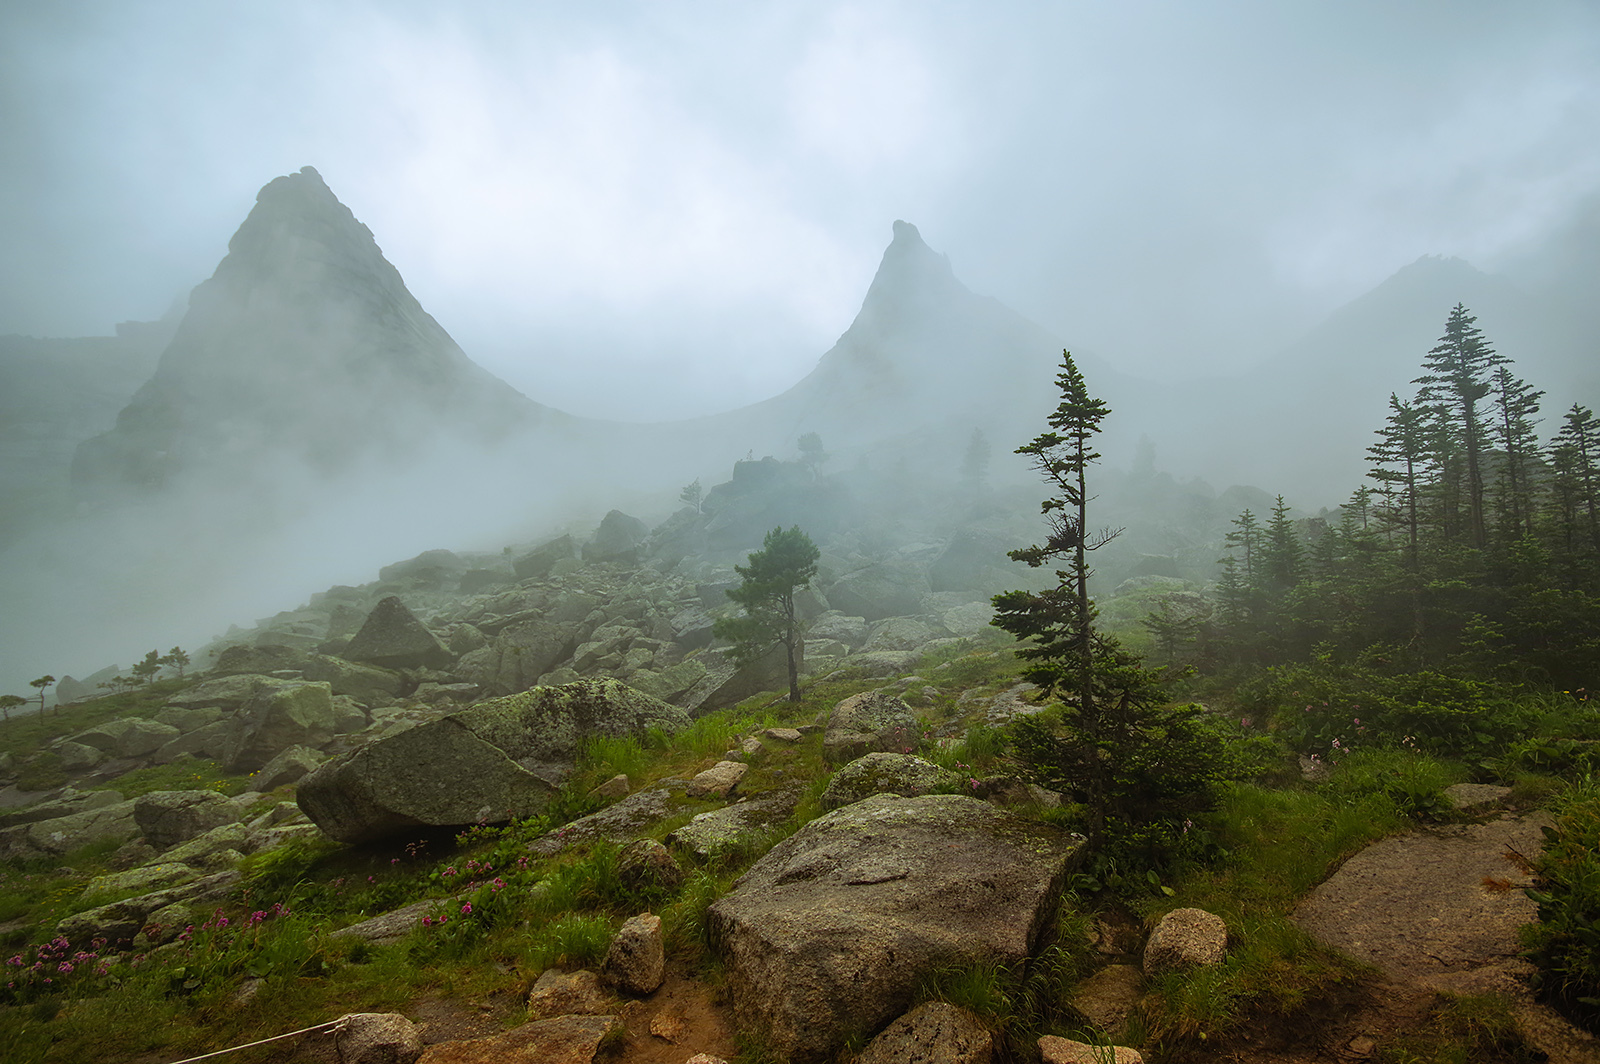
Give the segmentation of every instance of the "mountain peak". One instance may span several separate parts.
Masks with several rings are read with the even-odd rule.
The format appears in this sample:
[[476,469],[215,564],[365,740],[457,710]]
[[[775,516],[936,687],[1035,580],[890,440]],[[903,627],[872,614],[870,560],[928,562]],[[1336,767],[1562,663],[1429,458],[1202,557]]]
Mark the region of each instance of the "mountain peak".
[[74,471],[79,480],[162,484],[178,469],[229,455],[242,462],[284,451],[327,471],[348,467],[359,455],[397,449],[438,427],[492,438],[540,409],[472,362],[411,294],[370,233],[310,166],[265,184],[212,277],[195,288],[183,319],[152,378],[123,412],[115,430],[82,445]]
[[972,295],[955,277],[948,257],[932,250],[923,240],[916,225],[897,219],[893,225],[893,240],[886,249],[851,330],[883,331],[925,317],[950,300],[971,299]]

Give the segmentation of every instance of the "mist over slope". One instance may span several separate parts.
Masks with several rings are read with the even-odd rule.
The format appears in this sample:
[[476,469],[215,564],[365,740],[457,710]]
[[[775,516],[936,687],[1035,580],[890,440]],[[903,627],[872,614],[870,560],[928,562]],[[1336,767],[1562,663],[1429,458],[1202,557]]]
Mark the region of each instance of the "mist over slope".
[[[794,457],[802,435],[818,433],[834,470],[868,471],[907,492],[952,486],[975,431],[990,443],[994,480],[1022,484],[1031,474],[1011,450],[1044,428],[1063,342],[994,298],[973,294],[911,224],[899,221],[857,315],[811,373],[779,395],[736,411],[674,423],[634,424],[573,417],[522,395],[474,363],[407,289],[368,231],[309,167],[268,183],[211,279],[200,285],[153,371],[105,432],[81,440],[73,466],[79,513],[45,521],[0,552],[1,686],[15,686],[45,671],[84,674],[158,645],[195,644],[333,584],[365,582],[382,565],[437,547],[489,551],[593,523],[617,506],[655,523],[676,508],[679,487],[697,478],[715,484],[737,458]],[[1422,259],[1335,313],[1301,342],[1247,376],[1146,382],[1085,351],[1076,353],[1092,389],[1113,407],[1100,447],[1107,467],[1134,474],[1107,498],[1107,521],[1137,525],[1123,549],[1203,563],[1211,548],[1154,510],[1141,491],[1180,507],[1266,498],[1257,491],[1222,492],[1235,483],[1282,492],[1299,505],[1337,502],[1360,482],[1364,451],[1392,389],[1404,393],[1456,301],[1478,311],[1487,334],[1553,402],[1585,401],[1594,361],[1575,356],[1589,336],[1566,302],[1539,299],[1457,260]],[[50,463],[13,448],[16,470],[63,493],[61,441]],[[99,423],[88,406],[54,423],[92,432]]]

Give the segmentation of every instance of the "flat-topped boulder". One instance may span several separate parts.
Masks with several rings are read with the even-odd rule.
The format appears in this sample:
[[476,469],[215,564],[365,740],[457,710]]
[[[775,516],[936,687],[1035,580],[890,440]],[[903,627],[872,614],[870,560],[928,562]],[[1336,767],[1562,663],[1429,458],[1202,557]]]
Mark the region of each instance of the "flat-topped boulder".
[[460,825],[530,816],[543,808],[575,761],[583,740],[591,736],[641,736],[652,726],[674,731],[688,724],[686,713],[612,680],[594,680],[541,688],[495,699],[372,741],[325,763],[300,780],[296,797],[301,808],[325,833],[344,842],[358,842],[425,826]]
[[908,798],[880,794],[826,814],[777,845],[710,908],[707,920],[728,964],[728,986],[740,1025],[760,1031],[779,1054],[799,1063],[827,1059],[851,1036],[873,1034],[907,1010],[919,980],[935,970],[981,964],[1020,965],[1030,956],[1053,917],[1063,882],[1078,859],[1081,844],[1066,832],[958,794]]

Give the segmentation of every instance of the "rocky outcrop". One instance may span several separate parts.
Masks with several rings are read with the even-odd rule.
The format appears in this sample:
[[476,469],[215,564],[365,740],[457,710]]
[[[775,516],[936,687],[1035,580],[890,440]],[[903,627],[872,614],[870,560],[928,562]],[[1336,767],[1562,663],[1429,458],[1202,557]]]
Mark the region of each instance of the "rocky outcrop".
[[29,860],[47,856],[61,856],[97,841],[127,842],[140,832],[134,818],[134,801],[120,801],[115,803],[64,816],[22,824],[0,830],[0,860]]
[[528,816],[544,807],[576,757],[583,739],[591,735],[640,736],[651,726],[673,731],[689,723],[685,713],[613,681],[583,681],[558,687],[544,687],[487,702],[371,742],[326,763],[300,781],[297,798],[302,809],[327,835],[351,843],[423,826],[458,825]]
[[830,604],[837,610],[873,621],[891,617],[913,615],[919,611],[921,599],[931,591],[927,577],[912,565],[896,562],[888,562],[862,568],[846,574],[824,589]]
[[709,910],[708,920],[727,963],[729,989],[740,1024],[761,1031],[776,1051],[802,1063],[831,1055],[849,1036],[873,1033],[906,1010],[919,979],[937,969],[986,963],[1016,965],[1026,960],[1053,915],[1060,888],[1080,849],[1065,832],[961,796],[891,797],[877,796],[822,816],[771,850]]
[[330,686],[324,682],[276,681],[257,676],[253,693],[227,722],[222,761],[234,772],[247,772],[260,769],[285,748],[296,745],[319,747],[330,741],[338,731]]
[[513,566],[516,577],[520,580],[542,579],[550,576],[557,563],[577,556],[577,550],[571,535],[565,535],[542,545],[515,560]]
[[909,752],[918,746],[921,730],[918,720],[903,700],[887,692],[873,691],[851,696],[839,702],[830,713],[824,738],[823,756],[830,764],[841,764],[874,752]]
[[633,561],[637,559],[639,548],[648,536],[649,530],[642,520],[612,509],[605,516],[591,539],[583,548],[584,561]]
[[340,656],[350,661],[369,664],[389,669],[446,668],[455,660],[449,651],[415,616],[398,597],[392,595],[380,600]]
[[111,757],[120,758],[131,758],[149,755],[180,734],[177,728],[151,720],[127,717],[111,720],[86,730],[72,737],[71,741],[94,748]]
[[899,753],[875,752],[848,763],[836,771],[819,801],[824,810],[836,809],[876,794],[897,794],[904,797],[924,795],[952,785],[958,780],[955,774],[919,757]]
[[299,671],[306,680],[327,683],[334,696],[344,695],[367,707],[390,704],[404,687],[401,676],[391,669],[356,663],[342,658],[317,654],[309,657]]
[[185,790],[150,792],[134,800],[134,817],[140,832],[148,843],[159,852],[191,839],[215,827],[242,820],[238,805],[231,799],[213,791]]

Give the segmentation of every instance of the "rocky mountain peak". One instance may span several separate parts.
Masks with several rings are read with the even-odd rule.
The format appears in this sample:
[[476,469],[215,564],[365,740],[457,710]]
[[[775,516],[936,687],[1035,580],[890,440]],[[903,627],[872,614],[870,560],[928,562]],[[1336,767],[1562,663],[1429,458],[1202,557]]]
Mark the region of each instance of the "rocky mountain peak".
[[543,410],[471,361],[407,289],[397,269],[385,259],[370,230],[334,195],[315,168],[307,167],[263,186],[213,276],[193,290],[185,316],[152,377],[122,412],[115,429],[80,446],[73,473],[80,484],[156,487],[199,466],[224,465],[230,481],[244,468],[287,458],[309,464],[323,472],[338,472],[363,454],[387,453],[415,445],[440,428],[471,438],[494,439]]

